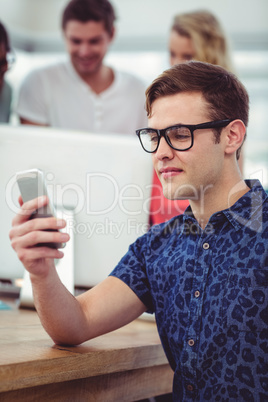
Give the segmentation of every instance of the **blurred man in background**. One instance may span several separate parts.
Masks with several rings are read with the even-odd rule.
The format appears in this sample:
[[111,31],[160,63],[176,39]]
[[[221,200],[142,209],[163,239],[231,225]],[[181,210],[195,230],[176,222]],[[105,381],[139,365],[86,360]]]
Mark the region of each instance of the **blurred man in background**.
[[103,63],[104,58],[115,36],[115,11],[108,0],[73,0],[67,4],[62,16],[62,27],[67,51],[69,55],[69,60],[31,72],[23,83],[20,91],[17,110],[21,123],[28,124],[43,125],[71,129],[77,129],[96,132],[134,133],[136,127],[145,126],[147,121],[144,105],[145,99],[145,88],[142,82],[130,74],[117,71]]

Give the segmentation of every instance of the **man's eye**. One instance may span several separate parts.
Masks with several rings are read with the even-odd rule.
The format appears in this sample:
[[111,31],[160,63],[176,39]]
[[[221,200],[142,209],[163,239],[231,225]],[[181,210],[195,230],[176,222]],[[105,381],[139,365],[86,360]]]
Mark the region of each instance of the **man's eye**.
[[90,44],[93,45],[98,45],[102,43],[102,38],[98,38],[90,40]]
[[71,39],[72,44],[76,45],[80,45],[81,44],[81,40],[77,39]]
[[188,140],[191,136],[191,135],[190,131],[186,128],[180,128],[178,129],[173,129],[168,132],[167,133],[167,134],[171,140],[176,141],[184,141]]
[[156,135],[150,135],[149,140],[151,141],[149,142],[156,143],[158,140],[158,136]]
[[189,139],[189,135],[179,134],[177,134],[172,137],[176,140],[183,141]]

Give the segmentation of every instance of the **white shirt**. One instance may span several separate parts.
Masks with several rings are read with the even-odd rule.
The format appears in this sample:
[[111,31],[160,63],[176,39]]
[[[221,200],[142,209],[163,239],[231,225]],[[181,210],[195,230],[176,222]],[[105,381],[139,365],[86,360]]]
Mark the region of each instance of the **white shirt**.
[[114,81],[106,90],[97,95],[77,74],[70,61],[41,68],[30,73],[25,79],[21,86],[18,99],[17,112],[19,116],[33,122],[59,128],[73,129],[93,132],[135,133],[136,128],[141,128],[147,126],[147,119],[145,109],[145,86],[140,80],[129,73],[114,71]]

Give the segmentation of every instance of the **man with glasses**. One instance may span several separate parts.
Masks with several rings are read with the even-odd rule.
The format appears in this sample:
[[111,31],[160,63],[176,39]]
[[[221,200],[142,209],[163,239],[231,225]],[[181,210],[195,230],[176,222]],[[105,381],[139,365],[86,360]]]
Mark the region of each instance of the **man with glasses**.
[[109,0],[72,0],[66,6],[62,15],[62,30],[68,56],[68,60],[55,63],[30,72],[23,82],[19,93],[17,110],[21,123],[102,133],[133,134],[136,128],[147,123],[146,114],[144,109],[145,95],[145,87],[142,81],[133,75],[110,67],[103,62],[115,35],[115,12]]
[[[48,228],[64,227],[64,223],[51,219],[27,220],[38,205],[37,199],[22,205],[22,213],[15,217],[10,235],[13,247],[31,276],[37,310],[45,328],[55,342],[61,344],[77,344],[125,325],[146,311],[155,313],[159,334],[166,354],[174,373],[173,395],[174,401],[264,401],[268,398],[267,362],[268,309],[267,305],[268,263],[268,198],[259,181],[242,179],[237,160],[245,137],[248,120],[249,99],[246,90],[236,77],[218,66],[194,61],[177,65],[161,74],[146,91],[146,107],[148,115],[148,127],[137,130],[143,148],[152,155],[153,163],[167,197],[189,199],[190,204],[185,213],[152,228],[129,247],[128,251],[108,278],[89,291],[75,298],[68,293],[57,276],[53,259],[63,257],[62,251],[34,246],[40,242],[67,241],[69,235],[44,231]],[[39,200],[41,206],[47,203],[46,199]]]
[[9,83],[4,78],[6,71],[11,67],[15,60],[10,48],[8,35],[4,26],[0,21],[0,122],[5,123],[9,122],[10,116],[12,96],[12,89]]

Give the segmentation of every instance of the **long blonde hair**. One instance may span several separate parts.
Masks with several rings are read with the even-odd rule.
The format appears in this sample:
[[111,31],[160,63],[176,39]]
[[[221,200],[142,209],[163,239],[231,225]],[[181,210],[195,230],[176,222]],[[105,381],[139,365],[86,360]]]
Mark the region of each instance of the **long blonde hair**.
[[175,31],[180,35],[188,37],[192,40],[195,51],[195,60],[205,62],[216,65],[219,65],[230,71],[234,71],[229,51],[229,45],[222,27],[216,17],[209,12],[200,10],[201,11],[197,11],[175,15],[171,29]]

